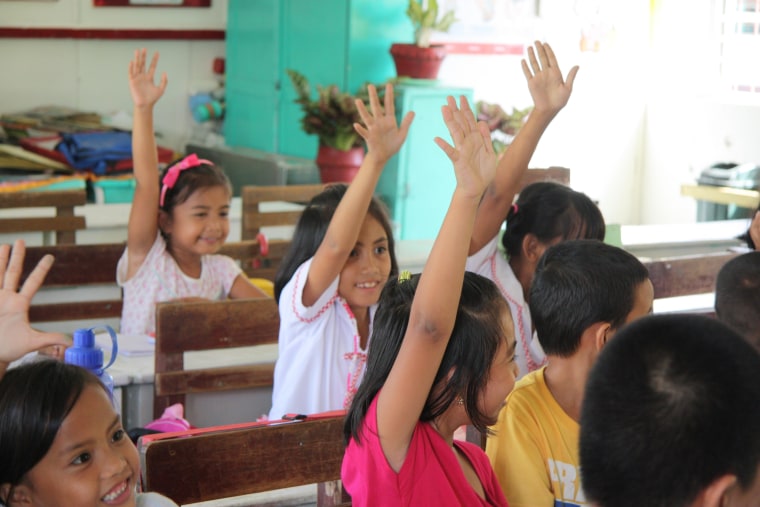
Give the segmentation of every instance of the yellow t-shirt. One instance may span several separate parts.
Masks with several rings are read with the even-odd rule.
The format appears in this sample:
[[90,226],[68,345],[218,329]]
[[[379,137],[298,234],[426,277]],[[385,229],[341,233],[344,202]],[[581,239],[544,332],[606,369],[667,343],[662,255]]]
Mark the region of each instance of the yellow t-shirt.
[[505,406],[500,413],[497,424],[492,428],[496,434],[488,438],[486,450],[495,472],[511,507],[583,507],[588,505],[581,487],[578,446],[579,425],[563,411],[550,392],[545,382],[544,367],[529,374],[518,381]]

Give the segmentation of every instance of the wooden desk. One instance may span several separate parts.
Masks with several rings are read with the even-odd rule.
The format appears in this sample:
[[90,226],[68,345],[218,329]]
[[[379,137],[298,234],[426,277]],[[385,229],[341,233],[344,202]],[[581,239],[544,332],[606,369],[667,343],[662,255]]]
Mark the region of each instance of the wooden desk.
[[692,197],[699,200],[726,205],[731,204],[745,208],[756,208],[760,202],[760,192],[755,190],[749,190],[702,185],[685,184],[681,186],[681,195]]

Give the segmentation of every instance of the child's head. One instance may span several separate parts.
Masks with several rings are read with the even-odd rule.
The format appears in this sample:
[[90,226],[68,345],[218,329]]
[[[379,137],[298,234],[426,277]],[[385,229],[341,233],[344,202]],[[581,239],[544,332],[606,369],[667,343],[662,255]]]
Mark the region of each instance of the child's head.
[[56,361],[46,360],[25,365],[9,370],[0,382],[0,497],[0,503],[12,507],[23,505],[68,507],[78,507],[111,503],[127,506],[135,506],[135,487],[138,476],[138,455],[136,449],[122,428],[119,417],[112,407],[109,396],[101,382],[85,369]]
[[[741,338],[718,320],[698,315],[672,314],[649,316],[625,327],[600,355],[587,381],[580,426],[580,456],[583,486],[588,500],[602,507],[684,507],[693,505],[698,496],[703,505],[756,505],[760,493],[760,356]],[[701,494],[712,490],[712,503]],[[720,487],[729,488],[724,499]]]
[[506,229],[502,238],[502,244],[510,258],[517,258],[521,256],[526,237],[533,239],[545,247],[560,241],[575,239],[590,239],[603,240],[605,235],[605,224],[600,210],[589,197],[566,186],[555,182],[538,182],[527,186],[521,191],[515,204],[511,207],[506,219]]
[[[443,414],[452,404],[461,402],[472,424],[481,431],[486,432],[488,426],[495,423],[506,396],[512,388],[517,373],[514,357],[515,342],[511,314],[506,302],[493,282],[477,274],[466,271],[455,322],[451,337],[436,375],[430,395],[421,413],[420,420],[431,421]],[[383,291],[373,326],[373,339],[370,343],[366,373],[351,406],[346,422],[346,439],[357,438],[361,422],[377,392],[382,388],[398,355],[410,317],[410,311],[420,276],[415,274],[406,280],[391,279]]]
[[760,251],[754,251],[736,257],[725,264],[717,274],[715,308],[718,318],[760,350]]
[[540,343],[546,354],[569,358],[578,350],[582,335],[594,325],[602,325],[599,329],[604,339],[608,338],[625,323],[651,312],[653,291],[646,267],[633,255],[619,248],[594,240],[573,240],[560,243],[548,248],[539,261],[530,290],[530,309]]
[[[302,212],[295,229],[291,245],[275,277],[275,297],[278,301],[282,290],[302,263],[313,257],[323,240],[334,213],[348,187],[344,184],[333,184],[328,186],[320,193],[312,198]],[[389,277],[393,277],[399,274],[391,223],[386,208],[377,197],[372,197],[366,216],[357,218],[365,221],[359,236],[357,246],[361,243],[373,254],[372,258],[378,262],[376,269],[381,272],[383,285]],[[341,285],[338,292],[353,304],[343,282],[354,282],[343,275],[353,265],[357,256],[351,254],[341,273]]]
[[169,165],[160,175],[159,224],[162,233],[166,239],[190,241],[188,248],[199,242],[204,246],[218,249],[224,241],[229,231],[229,221],[228,216],[232,190],[230,182],[224,172],[208,160],[200,159],[194,153]]

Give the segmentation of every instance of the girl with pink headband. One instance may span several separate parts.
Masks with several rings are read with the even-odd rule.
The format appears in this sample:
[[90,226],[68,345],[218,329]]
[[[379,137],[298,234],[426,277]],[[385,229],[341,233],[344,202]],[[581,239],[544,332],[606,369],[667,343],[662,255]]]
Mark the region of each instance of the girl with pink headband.
[[217,254],[229,234],[229,212],[232,190],[228,179],[222,170],[209,161],[191,154],[171,165],[159,176],[156,144],[153,132],[153,107],[165,91],[167,80],[165,72],[157,85],[154,78],[158,59],[157,52],[146,69],[146,49],[137,50],[129,66],[129,84],[134,106],[133,131],[132,135],[134,170],[136,185],[129,219],[127,247],[117,266],[117,281],[122,288],[124,301],[120,331],[125,334],[153,334],[155,326],[155,303],[162,301],[189,298],[215,299],[261,297],[266,296],[251,283],[232,258]]

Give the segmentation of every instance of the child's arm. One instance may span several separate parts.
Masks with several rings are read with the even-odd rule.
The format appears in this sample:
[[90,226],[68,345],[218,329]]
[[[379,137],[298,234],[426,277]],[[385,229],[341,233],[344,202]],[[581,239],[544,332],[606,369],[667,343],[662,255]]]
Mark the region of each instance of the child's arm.
[[127,243],[128,251],[128,263],[126,279],[131,278],[137,271],[155,240],[158,228],[159,180],[157,150],[154,134],[153,117],[153,107],[163,94],[167,84],[167,75],[163,73],[158,86],[153,82],[158,61],[158,53],[154,54],[150,66],[146,69],[146,49],[135,50],[134,58],[129,65],[129,86],[134,106],[133,111],[133,129],[132,136],[133,168],[136,184],[129,218]]
[[358,172],[336,209],[323,239],[314,256],[304,288],[302,303],[306,306],[312,305],[329,286],[342,270],[356,242],[382,170],[387,162],[400,148],[405,140],[414,115],[410,112],[406,114],[399,127],[396,122],[393,89],[391,85],[387,83],[384,101],[384,109],[380,104],[376,89],[371,84],[368,88],[370,98],[371,114],[360,100],[356,101],[364,126],[357,123],[353,126],[366,142],[368,150]]
[[248,277],[243,274],[239,274],[235,279],[229,293],[229,299],[235,299],[254,298],[269,297],[262,290],[251,282]]
[[377,421],[382,448],[392,468],[398,472],[403,464],[413,432],[428,396],[454,326],[464,275],[468,241],[473,229],[476,211],[484,190],[493,177],[497,162],[491,143],[489,130],[485,123],[477,123],[466,99],[462,96],[459,109],[455,100],[449,96],[448,104],[443,107],[443,116],[454,143],[454,147],[437,137],[435,142],[442,148],[453,163],[457,184],[451,202],[420,279],[411,308],[408,326],[397,358],[378,398]]
[[65,348],[68,344],[63,335],[58,333],[45,333],[35,330],[30,326],[28,313],[32,298],[42,284],[53,263],[53,257],[49,255],[44,256],[27,278],[19,290],[18,285],[22,274],[25,251],[25,243],[18,239],[14,244],[12,251],[9,245],[0,245],[0,379],[3,376],[9,364],[28,353],[50,346],[61,346]]
[[522,66],[534,104],[534,108],[508,148],[498,165],[496,177],[486,191],[482,202],[478,210],[469,250],[471,256],[492,240],[499,230],[513,201],[518,186],[527,168],[540,138],[554,117],[568,103],[578,66],[572,68],[564,81],[555,56],[550,46],[536,40],[534,49],[529,46],[528,53],[530,65],[523,58]]
[[756,211],[750,226],[748,233],[752,241],[753,247],[756,250],[760,250],[760,210]]

